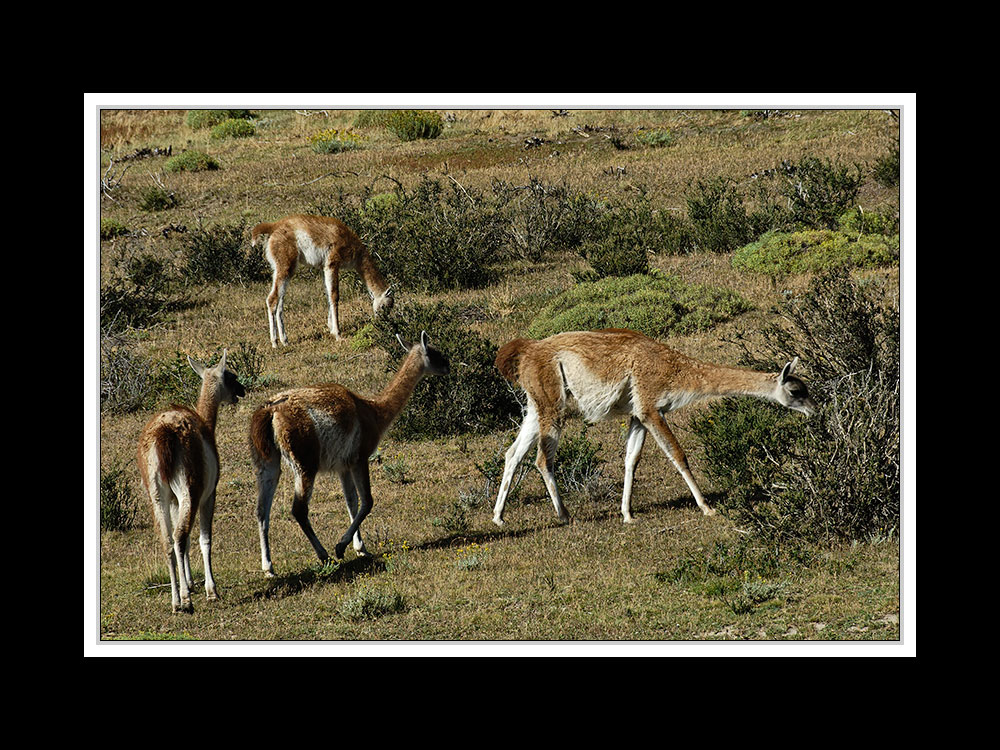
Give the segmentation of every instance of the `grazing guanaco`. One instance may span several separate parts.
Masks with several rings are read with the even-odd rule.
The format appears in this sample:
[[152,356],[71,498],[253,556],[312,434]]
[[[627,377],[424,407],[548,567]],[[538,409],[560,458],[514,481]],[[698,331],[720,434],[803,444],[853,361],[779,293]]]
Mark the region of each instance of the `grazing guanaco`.
[[394,300],[392,289],[376,267],[366,246],[348,226],[338,219],[331,217],[297,214],[288,216],[272,223],[260,223],[251,229],[251,246],[255,246],[262,235],[268,235],[265,250],[265,256],[273,271],[272,287],[267,297],[269,331],[272,347],[276,348],[279,339],[282,345],[288,345],[284,322],[283,304],[287,286],[300,259],[311,266],[322,266],[328,302],[328,328],[337,340],[341,339],[339,320],[339,275],[342,268],[358,271],[372,298],[373,313],[377,315],[388,312],[392,308]]
[[340,384],[330,383],[280,392],[257,409],[250,421],[250,448],[256,471],[258,490],[257,516],[259,525],[262,568],[266,576],[274,576],[269,544],[269,521],[271,508],[283,460],[294,474],[294,495],[292,513],[322,562],[330,558],[315,534],[308,519],[308,506],[318,472],[335,473],[340,479],[352,523],[335,547],[336,558],[341,559],[350,540],[359,556],[368,554],[358,529],[373,505],[368,461],[391,424],[401,411],[424,373],[445,374],[449,372],[449,362],[445,356],[430,346],[426,332],[422,332],[419,344],[410,345],[397,336],[399,343],[408,353],[399,370],[379,395],[372,398],[360,397]]
[[201,551],[204,565],[206,597],[210,600],[218,599],[218,593],[211,567],[212,529],[217,484],[220,472],[215,432],[219,404],[236,404],[239,398],[245,396],[245,389],[226,366],[226,350],[216,367],[209,367],[188,357],[189,365],[203,379],[196,411],[178,404],[152,417],[139,437],[137,459],[142,483],[150,499],[154,518],[168,564],[173,612],[194,610],[190,596],[193,585],[189,556],[190,536],[196,515],[199,519]]
[[632,523],[631,500],[634,472],[648,431],[684,479],[705,516],[714,514],[696,485],[681,446],[665,422],[663,414],[704,398],[744,394],[772,401],[810,416],[816,410],[804,383],[792,374],[798,362],[797,357],[775,374],[709,364],[687,356],[641,334],[627,329],[605,329],[596,331],[560,333],[542,340],[514,339],[499,350],[495,363],[505,378],[520,385],[528,397],[525,416],[517,437],[506,453],[504,471],[494,510],[493,522],[502,526],[505,502],[516,467],[537,439],[538,443],[536,463],[560,521],[570,520],[556,486],[553,465],[564,415],[575,410],[589,423],[626,416],[630,418],[626,442],[624,485],[621,508],[624,523]]

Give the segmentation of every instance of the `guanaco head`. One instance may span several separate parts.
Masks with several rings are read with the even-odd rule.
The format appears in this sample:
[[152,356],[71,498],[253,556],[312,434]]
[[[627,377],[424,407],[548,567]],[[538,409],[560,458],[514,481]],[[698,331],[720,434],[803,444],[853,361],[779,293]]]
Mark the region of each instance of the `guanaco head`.
[[392,309],[394,302],[394,295],[390,284],[381,294],[373,295],[372,298],[373,313],[376,317],[382,314],[386,314]]
[[[430,346],[429,339],[425,331],[422,331],[419,345],[418,346],[423,359],[423,368],[425,372],[440,375],[447,375],[450,371],[450,364],[448,359],[438,350]],[[404,349],[409,352],[415,348],[414,345],[403,340],[401,336],[397,333],[397,340]]]
[[203,383],[208,385],[217,397],[219,403],[236,404],[239,398],[246,395],[245,389],[232,371],[226,368],[226,362],[227,350],[224,350],[222,358],[216,366],[210,367],[188,356],[189,365],[202,379]]
[[807,387],[802,380],[791,374],[799,362],[797,356],[791,361],[785,365],[778,377],[775,393],[775,400],[789,408],[809,416],[815,413],[817,407],[809,396]]

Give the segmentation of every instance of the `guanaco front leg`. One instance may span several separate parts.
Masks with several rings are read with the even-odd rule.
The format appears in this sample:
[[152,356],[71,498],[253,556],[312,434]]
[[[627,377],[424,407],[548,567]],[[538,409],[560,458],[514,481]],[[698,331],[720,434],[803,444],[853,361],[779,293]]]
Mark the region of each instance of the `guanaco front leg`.
[[647,415],[642,424],[653,436],[659,446],[684,479],[703,514],[707,516],[714,515],[716,511],[708,505],[698,488],[690,471],[685,453],[674,435],[659,412],[654,412]]

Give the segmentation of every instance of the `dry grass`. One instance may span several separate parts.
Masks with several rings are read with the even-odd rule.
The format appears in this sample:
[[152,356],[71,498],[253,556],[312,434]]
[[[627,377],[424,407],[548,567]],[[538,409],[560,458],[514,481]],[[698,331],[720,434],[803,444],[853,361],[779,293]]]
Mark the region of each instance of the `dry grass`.
[[[732,604],[727,579],[677,579],[678,565],[744,544],[746,538],[723,517],[704,518],[664,456],[648,444],[637,473],[633,508],[640,523],[623,527],[616,499],[597,501],[575,493],[567,499],[575,523],[559,527],[537,472],[529,473],[501,531],[491,524],[492,498],[469,510],[467,528],[454,532],[432,522],[449,514],[461,490],[483,484],[476,465],[505,451],[513,432],[404,443],[390,433],[380,449],[384,460],[402,459],[408,482],[393,482],[379,464],[372,464],[374,510],[362,529],[375,556],[321,569],[289,512],[291,488],[284,473],[272,513],[271,550],[278,578],[269,581],[260,574],[255,514],[256,488],[245,439],[251,410],[279,387],[334,380],[365,394],[377,391],[387,378],[385,353],[336,342],[325,332],[326,303],[318,273],[300,273],[292,280],[285,307],[290,346],[273,352],[268,345],[264,301],[268,285],[192,287],[193,304],[139,338],[140,352],[154,360],[178,351],[198,356],[244,340],[261,348],[272,387],[252,392],[239,406],[221,410],[217,437],[222,465],[215,522],[215,572],[222,599],[209,604],[197,591],[193,616],[171,615],[158,542],[143,498],[138,529],[100,535],[100,638],[138,640],[171,636],[223,641],[352,640],[417,641],[502,641],[895,640],[899,638],[899,548],[894,540],[823,553],[803,563],[786,560],[769,574],[778,594],[745,610]],[[739,179],[805,154],[867,164],[882,156],[894,131],[881,111],[802,111],[760,121],[729,111],[575,111],[565,118],[543,109],[526,111],[459,110],[439,140],[404,143],[374,131],[365,149],[329,156],[314,154],[305,139],[319,129],[351,126],[354,111],[302,116],[290,111],[263,112],[257,138],[216,141],[184,124],[185,111],[106,112],[100,122],[105,158],[148,144],[201,149],[223,165],[218,172],[170,174],[165,181],[182,199],[175,210],[146,214],[135,205],[133,192],[161,162],[149,159],[123,181],[119,203],[102,202],[102,217],[150,231],[145,247],[176,261],[177,239],[156,234],[163,225],[271,220],[328,199],[335,186],[353,192],[385,175],[410,187],[424,171],[482,189],[494,178],[524,184],[532,176],[610,197],[641,184],[663,210],[685,211],[684,190],[689,181],[724,173]],[[499,344],[522,333],[546,291],[568,287],[581,260],[571,254],[532,266],[520,264],[490,287],[433,298],[476,303],[488,312],[478,330]],[[654,266],[679,274],[686,282],[729,286],[754,303],[755,310],[711,333],[675,339],[671,344],[694,356],[730,364],[737,354],[721,340],[728,330],[764,320],[782,292],[769,281],[736,273],[725,255],[655,258]],[[133,461],[135,441],[150,412],[101,416],[101,468]],[[328,547],[349,521],[338,481],[321,477],[311,507],[313,525]],[[605,474],[620,489],[623,442],[619,424],[590,427],[587,437],[601,444]],[[670,129],[675,139],[668,148],[617,150],[607,136],[653,127]],[[368,300],[345,282],[340,319],[348,337],[368,321]],[[383,593],[401,606],[360,619],[344,615],[365,596],[376,602]],[[861,199],[871,203],[899,201],[893,193],[867,185]],[[690,447],[684,413],[670,417],[682,443]],[[486,550],[474,564],[460,560],[472,543]],[[712,495],[692,451],[694,473]],[[192,558],[196,579],[202,566],[196,550]],[[540,138],[541,145],[525,148],[527,138]]]

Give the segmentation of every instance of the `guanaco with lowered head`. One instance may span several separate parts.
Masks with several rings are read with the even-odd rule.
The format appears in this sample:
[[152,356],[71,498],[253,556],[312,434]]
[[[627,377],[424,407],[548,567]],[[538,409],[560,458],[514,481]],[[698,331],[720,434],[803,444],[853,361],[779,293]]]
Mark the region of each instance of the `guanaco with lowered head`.
[[139,438],[137,458],[141,481],[150,499],[153,514],[169,569],[173,612],[194,610],[190,596],[193,585],[189,555],[190,535],[197,515],[200,527],[200,544],[204,566],[206,598],[213,601],[219,597],[211,567],[212,525],[220,468],[215,439],[215,430],[219,404],[234,404],[245,395],[245,389],[226,366],[226,351],[216,367],[209,367],[188,357],[189,365],[203,379],[196,410],[176,404],[153,417],[146,425]]
[[281,392],[257,409],[250,421],[250,448],[257,475],[258,495],[257,511],[263,572],[269,577],[274,575],[269,546],[269,523],[271,508],[283,461],[292,470],[294,477],[294,496],[291,512],[322,562],[329,560],[329,555],[314,533],[308,517],[308,507],[318,472],[335,473],[340,479],[352,523],[334,548],[337,559],[343,558],[347,544],[352,541],[358,555],[368,554],[358,529],[373,506],[368,460],[425,373],[448,374],[449,363],[446,357],[430,345],[426,332],[422,332],[419,343],[410,345],[397,336],[399,343],[408,353],[399,370],[379,395],[372,398],[361,397],[339,384],[329,383]]
[[733,395],[746,395],[772,401],[810,416],[816,409],[804,383],[792,374],[798,362],[797,357],[775,374],[709,364],[687,356],[641,334],[625,329],[605,329],[596,331],[560,333],[542,340],[514,339],[499,350],[495,363],[505,378],[520,385],[527,395],[527,407],[519,434],[506,453],[504,471],[494,510],[493,522],[502,526],[504,508],[514,471],[528,450],[538,441],[536,464],[561,522],[570,518],[561,500],[552,470],[564,415],[575,410],[589,423],[626,416],[630,418],[626,443],[624,484],[621,509],[624,523],[632,523],[631,498],[634,473],[647,433],[651,435],[683,478],[705,516],[714,514],[696,485],[681,446],[665,422],[663,414],[704,398]]
[[268,235],[265,248],[265,256],[273,271],[272,287],[267,297],[269,331],[272,347],[276,348],[279,340],[282,345],[287,345],[283,311],[286,289],[299,261],[323,268],[325,286],[328,299],[328,328],[338,341],[342,338],[339,323],[339,275],[342,268],[358,271],[372,298],[373,313],[377,315],[386,313],[392,308],[394,300],[392,289],[375,265],[367,248],[354,231],[337,218],[300,214],[288,216],[272,223],[260,223],[251,229],[251,246],[256,245],[263,235]]

